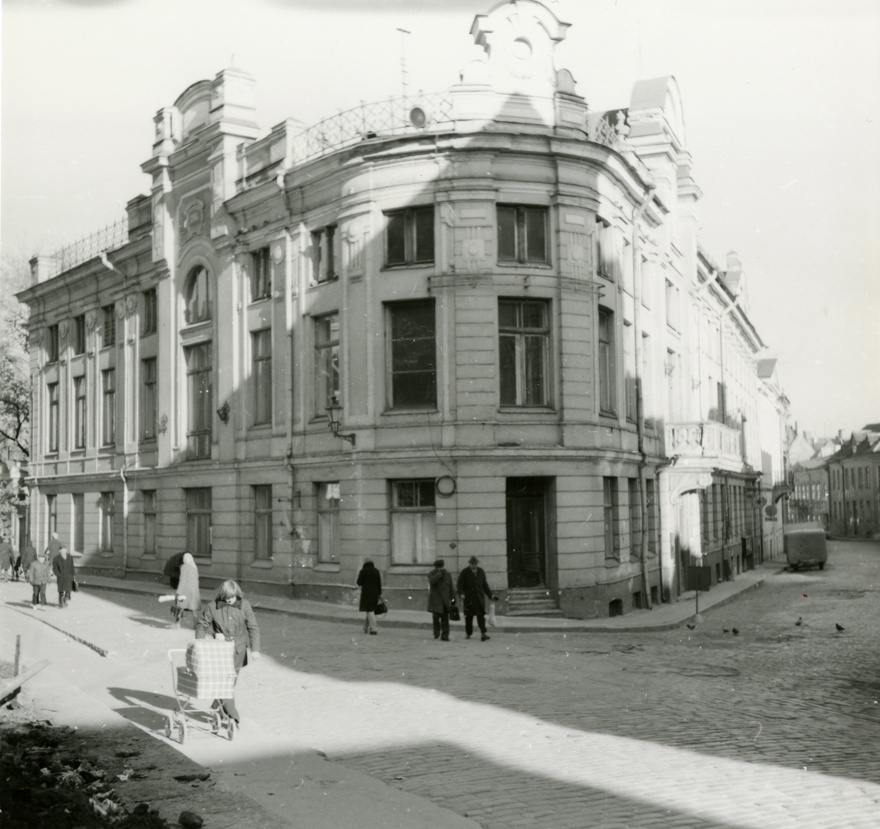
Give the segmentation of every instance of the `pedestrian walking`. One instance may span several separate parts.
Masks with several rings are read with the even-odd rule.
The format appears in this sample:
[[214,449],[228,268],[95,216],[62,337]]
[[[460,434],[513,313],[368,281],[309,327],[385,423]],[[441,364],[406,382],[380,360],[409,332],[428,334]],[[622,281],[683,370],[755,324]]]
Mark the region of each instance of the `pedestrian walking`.
[[51,565],[61,548],[61,544],[57,532],[53,531],[50,536],[50,538],[45,551],[44,550],[48,563]]
[[198,570],[193,557],[189,552],[183,554],[178,583],[175,595],[175,600],[171,610],[175,613],[175,626],[180,626],[180,621],[184,612],[192,612],[193,626],[195,628],[201,608]]
[[[240,587],[234,580],[227,580],[222,583],[214,599],[205,606],[196,623],[195,639],[203,639],[209,636],[235,642],[234,663],[237,678],[242,667],[248,664],[248,656],[255,660],[260,657],[260,632],[251,604],[244,598]],[[215,700],[215,706],[222,707],[226,714],[240,724],[240,717],[234,698]]]
[[479,566],[479,560],[473,555],[469,560],[469,566],[462,570],[457,581],[457,592],[461,596],[464,608],[466,637],[470,638],[473,632],[473,620],[476,616],[482,642],[491,638],[487,634],[485,618],[485,604],[487,596],[490,600],[497,600],[488,584],[485,573]]
[[24,548],[19,561],[19,568],[20,574],[23,579],[27,580],[29,572],[30,566],[33,562],[37,560],[37,551],[34,545],[29,542]]
[[434,562],[433,568],[428,575],[428,579],[430,588],[427,609],[432,615],[434,640],[449,641],[450,628],[449,630],[450,612],[456,603],[453,581],[451,575],[445,568],[445,560],[439,559]]
[[0,544],[0,581],[8,581],[10,578],[15,579],[13,549],[11,544],[5,537]]
[[359,604],[359,610],[365,613],[364,632],[373,635],[377,635],[378,631],[375,611],[382,595],[381,575],[372,560],[368,558],[364,562],[363,566],[357,577],[357,585],[361,587],[361,592]]
[[63,608],[67,607],[72,593],[75,588],[75,572],[73,560],[66,545],[61,545],[59,552],[51,564],[52,571],[57,581],[59,607]]
[[169,583],[171,588],[176,591],[179,585],[180,571],[184,555],[186,555],[187,551],[183,551],[172,556],[167,560],[162,573],[169,579]]
[[51,568],[48,562],[46,553],[42,553],[37,555],[36,559],[30,564],[28,571],[28,579],[32,587],[32,607],[36,609],[45,610],[46,604],[46,587],[52,574]]

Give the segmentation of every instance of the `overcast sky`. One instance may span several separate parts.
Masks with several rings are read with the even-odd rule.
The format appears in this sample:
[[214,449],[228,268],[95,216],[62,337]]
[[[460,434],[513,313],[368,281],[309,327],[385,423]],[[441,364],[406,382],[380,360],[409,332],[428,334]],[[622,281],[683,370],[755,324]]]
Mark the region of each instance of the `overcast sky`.
[[[813,433],[852,431],[880,417],[880,2],[868,0],[547,0],[547,5],[572,27],[556,53],[556,68],[569,68],[592,109],[626,106],[635,80],[674,74],[682,94],[688,145],[703,198],[700,207],[703,247],[722,265],[729,250],[738,251],[748,280],[752,316],[790,398],[792,419]],[[444,90],[457,81],[459,68],[480,53],[469,34],[473,17],[495,5],[487,0],[141,0],[2,0],[2,198],[0,228],[5,252],[47,253],[124,216],[125,203],[150,187],[139,166],[151,155],[153,115],[191,84],[233,64],[256,77],[259,121],[267,129],[289,116],[311,123],[360,103],[400,94],[404,54],[409,90]]]

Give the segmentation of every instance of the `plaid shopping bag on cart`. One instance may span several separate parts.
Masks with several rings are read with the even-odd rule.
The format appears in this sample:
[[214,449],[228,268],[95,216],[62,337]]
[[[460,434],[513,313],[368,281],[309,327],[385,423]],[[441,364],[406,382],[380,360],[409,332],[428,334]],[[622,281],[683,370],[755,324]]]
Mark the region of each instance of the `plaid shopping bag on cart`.
[[234,663],[234,642],[210,639],[199,639],[189,643],[186,654],[186,667],[177,667],[177,686],[180,693],[200,699],[220,699],[232,697],[236,678]]

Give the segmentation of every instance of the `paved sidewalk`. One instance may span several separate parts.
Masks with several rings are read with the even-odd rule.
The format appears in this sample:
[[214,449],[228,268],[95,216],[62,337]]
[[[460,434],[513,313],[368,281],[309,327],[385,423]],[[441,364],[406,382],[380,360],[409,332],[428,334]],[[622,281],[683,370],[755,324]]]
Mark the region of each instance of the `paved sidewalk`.
[[[701,592],[698,598],[692,590],[684,594],[675,602],[656,605],[650,610],[638,610],[617,617],[585,620],[556,617],[499,616],[495,633],[592,631],[611,632],[644,632],[670,630],[694,621],[698,605],[701,616],[728,603],[744,592],[760,587],[766,578],[784,568],[784,561],[773,561],[738,576],[732,581],[718,584],[708,592]],[[248,593],[247,598],[255,609],[322,621],[358,624],[362,621],[362,614],[350,606],[307,600],[267,596]],[[165,595],[170,594],[170,588],[161,583],[118,579],[79,574],[77,580],[83,590],[90,591],[110,590],[120,592]],[[387,615],[381,618],[380,626],[392,628],[428,628],[431,624],[429,613],[410,610],[396,610],[391,606]],[[216,591],[202,589],[202,600],[212,600]]]

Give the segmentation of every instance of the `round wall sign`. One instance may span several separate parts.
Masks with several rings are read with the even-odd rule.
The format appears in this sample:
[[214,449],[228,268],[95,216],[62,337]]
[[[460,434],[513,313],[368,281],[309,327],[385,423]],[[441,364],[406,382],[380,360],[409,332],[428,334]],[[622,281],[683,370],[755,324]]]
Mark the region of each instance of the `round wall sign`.
[[456,490],[456,483],[454,478],[450,476],[443,476],[436,479],[435,485],[436,493],[442,497],[448,497],[454,494]]

